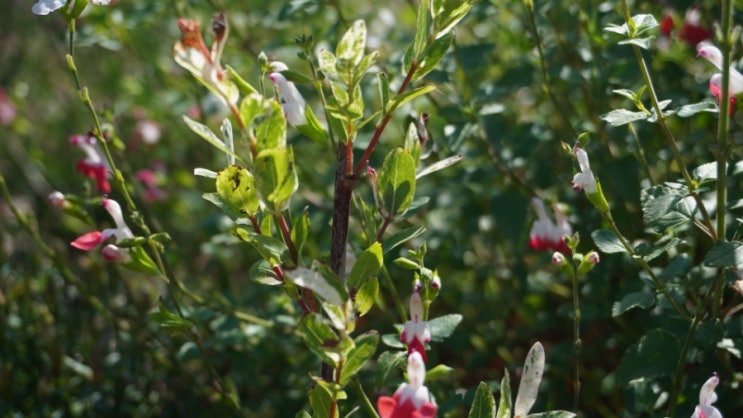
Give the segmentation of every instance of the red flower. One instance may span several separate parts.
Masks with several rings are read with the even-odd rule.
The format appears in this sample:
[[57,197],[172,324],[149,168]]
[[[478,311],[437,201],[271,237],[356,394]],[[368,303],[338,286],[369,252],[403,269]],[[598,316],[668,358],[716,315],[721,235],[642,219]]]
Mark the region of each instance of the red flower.
[[377,403],[377,408],[381,418],[432,418],[436,416],[437,408],[436,404],[431,400],[428,389],[424,384],[426,371],[423,359],[419,352],[413,352],[408,357],[408,363],[407,368],[409,383],[404,383],[399,386],[392,397],[386,396],[379,397]]

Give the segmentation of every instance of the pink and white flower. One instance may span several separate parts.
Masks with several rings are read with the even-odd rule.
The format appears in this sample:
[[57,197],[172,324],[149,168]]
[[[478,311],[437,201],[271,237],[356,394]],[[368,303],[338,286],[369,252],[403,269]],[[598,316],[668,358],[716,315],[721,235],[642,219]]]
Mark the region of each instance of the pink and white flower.
[[[113,236],[116,241],[133,238],[135,237],[125,222],[120,205],[115,201],[111,199],[102,199],[102,205],[108,212],[112,218],[115,224],[116,228],[109,228],[102,231],[92,231],[81,236],[71,242],[71,246],[86,251],[90,251]],[[108,244],[103,250],[102,254],[107,261],[126,263],[131,261],[129,250],[120,248],[113,244]]]
[[293,82],[287,80],[281,72],[289,69],[284,62],[275,61],[271,63],[272,72],[268,75],[277,90],[278,99],[284,111],[285,116],[289,124],[295,127],[307,124],[305,112],[305,101],[297,88]]
[[[37,15],[47,15],[59,9],[68,4],[68,0],[38,0],[32,7],[32,12]],[[110,4],[112,0],[90,0],[95,5],[103,5],[105,6]],[[75,0],[69,0],[70,5],[74,4]]]
[[97,188],[100,192],[106,194],[111,192],[111,187],[108,181],[109,173],[108,165],[104,157],[102,152],[99,148],[96,137],[90,134],[88,135],[76,135],[69,138],[69,143],[78,147],[86,154],[86,157],[78,162],[76,168],[78,172],[96,181]]
[[530,201],[537,215],[537,219],[532,225],[530,233],[529,247],[535,250],[542,251],[552,250],[570,254],[570,250],[565,241],[565,235],[570,236],[572,233],[572,229],[564,213],[559,205],[555,205],[555,216],[556,222],[547,214],[544,203],[540,198],[535,197]]
[[419,352],[425,362],[427,360],[424,344],[430,341],[431,335],[427,321],[423,321],[423,304],[418,290],[414,292],[410,300],[410,318],[404,325],[400,340],[408,346],[408,353]]
[[408,357],[407,371],[409,383],[404,383],[399,386],[392,397],[386,396],[378,397],[377,406],[381,418],[432,418],[436,416],[437,406],[431,397],[428,389],[424,384],[426,371],[424,360],[420,353],[416,352],[411,352]]
[[579,191],[584,189],[587,194],[597,193],[597,188],[596,181],[590,167],[588,156],[584,149],[576,147],[575,150],[575,154],[581,171],[575,175],[572,182],[574,189]]
[[[715,46],[708,42],[700,42],[697,47],[697,56],[705,58],[713,64],[718,70],[722,71],[723,59],[721,51]],[[731,65],[729,69],[730,73],[729,88],[730,111],[732,114],[735,104],[735,95],[743,93],[743,75]],[[715,73],[710,77],[709,88],[710,92],[721,104],[722,88],[722,73]]]
[[699,404],[696,408],[691,418],[723,418],[722,413],[711,405],[717,400],[717,396],[715,392],[715,388],[719,383],[719,379],[716,373],[706,381],[701,387],[699,397]]

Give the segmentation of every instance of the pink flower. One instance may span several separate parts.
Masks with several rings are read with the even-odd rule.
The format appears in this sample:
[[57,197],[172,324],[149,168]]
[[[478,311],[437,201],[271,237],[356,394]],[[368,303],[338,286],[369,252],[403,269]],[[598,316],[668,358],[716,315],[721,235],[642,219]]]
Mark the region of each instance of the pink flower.
[[16,110],[15,106],[12,101],[8,98],[2,89],[0,89],[0,126],[8,126],[15,120],[16,116]]
[[572,234],[572,229],[565,215],[562,211],[559,206],[555,206],[555,213],[556,223],[552,221],[551,217],[547,214],[543,201],[535,196],[531,201],[532,206],[537,214],[537,219],[532,225],[530,233],[529,247],[534,250],[543,251],[552,250],[566,253],[570,253],[564,238]]
[[[717,99],[718,104],[722,103],[721,102],[722,94],[722,73],[714,73],[710,79],[709,84],[709,90],[712,95]],[[729,96],[729,114],[733,114],[735,110],[736,101],[736,97],[731,93]]]
[[711,405],[717,400],[717,396],[714,390],[719,382],[719,377],[715,374],[706,381],[700,389],[699,400],[699,404],[696,408],[691,418],[723,418],[721,412]]
[[404,383],[399,386],[392,397],[386,396],[379,397],[377,403],[377,408],[381,418],[432,418],[436,416],[437,408],[436,404],[432,401],[427,387],[423,384],[425,379],[425,363],[420,353],[416,352],[412,352],[408,357],[407,371],[409,383]]
[[423,307],[421,298],[419,293],[416,290],[411,297],[410,302],[410,315],[411,319],[407,321],[404,325],[400,340],[408,346],[408,353],[419,352],[425,362],[427,360],[424,344],[430,341],[431,336],[427,321],[423,321]]
[[288,123],[294,127],[306,124],[305,107],[305,102],[301,94],[293,82],[288,81],[281,72],[289,69],[283,62],[276,61],[271,63],[271,67],[273,71],[269,74],[269,78],[274,85],[277,91],[279,102],[281,105]]
[[69,138],[69,142],[85,152],[86,157],[78,162],[76,167],[77,171],[89,178],[95,180],[97,188],[100,192],[106,194],[111,192],[111,187],[108,181],[109,173],[108,166],[104,157],[98,147],[96,136],[90,135],[76,135]]
[[[92,231],[81,236],[71,242],[71,246],[84,251],[90,251],[113,236],[117,241],[134,237],[124,220],[120,205],[116,201],[109,199],[102,199],[102,206],[107,210],[114,221],[116,227],[103,230],[104,231]],[[127,249],[122,249],[110,243],[103,249],[103,257],[110,261],[127,263],[131,260]]]
[[[715,46],[708,42],[700,42],[697,47],[697,56],[705,58],[713,64],[718,70],[722,71],[723,59],[721,51]],[[732,114],[735,103],[735,95],[743,93],[743,75],[730,65],[729,72],[730,72],[729,89],[730,110]],[[709,86],[710,93],[721,103],[722,89],[722,73],[714,73],[710,79]]]
[[581,171],[574,176],[572,183],[575,190],[584,190],[588,194],[597,193],[597,188],[596,181],[590,167],[588,156],[585,150],[581,148],[575,147],[575,154]]
[[144,185],[145,189],[144,196],[144,200],[148,202],[164,201],[167,197],[167,193],[164,189],[160,187],[160,182],[159,175],[156,171],[149,169],[142,169],[137,171],[135,175],[138,180]]

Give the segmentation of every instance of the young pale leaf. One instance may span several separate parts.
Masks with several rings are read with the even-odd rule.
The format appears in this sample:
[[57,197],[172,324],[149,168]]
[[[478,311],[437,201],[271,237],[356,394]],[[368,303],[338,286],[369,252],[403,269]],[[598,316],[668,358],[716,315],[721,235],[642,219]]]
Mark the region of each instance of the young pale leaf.
[[383,257],[382,246],[379,242],[375,242],[360,255],[354,264],[347,278],[347,284],[350,289],[355,289],[362,285],[371,277],[376,276],[380,269],[383,263]]
[[239,90],[243,95],[247,95],[251,94],[258,93],[256,89],[242,78],[231,66],[227,65],[225,69],[228,74],[230,79],[235,82]]
[[283,148],[275,148],[260,151],[256,157],[254,163],[255,184],[260,195],[267,206],[275,212],[280,212],[285,209],[288,204],[289,200],[298,188],[298,181],[293,158],[293,153],[291,149]]
[[424,168],[416,174],[416,179],[419,179],[427,175],[446,168],[455,164],[463,158],[462,155],[453,155],[455,156],[448,157]]
[[267,100],[261,95],[256,93],[252,94],[246,95],[241,102],[239,108],[239,112],[240,118],[245,126],[251,126],[254,120],[263,114],[264,110],[263,102]]
[[[283,256],[288,250],[284,242],[273,237],[256,233],[256,232],[239,224],[235,231],[236,236],[245,242],[249,243],[258,251],[260,255],[272,265],[280,263]],[[264,228],[263,233],[267,232]]]
[[184,331],[190,329],[191,323],[187,320],[175,314],[171,311],[162,303],[160,303],[159,310],[150,314],[149,317],[160,325],[164,329],[172,331]]
[[358,316],[363,316],[373,307],[379,292],[379,282],[374,276],[372,278],[366,281],[358,290],[354,299],[354,306],[358,312]]
[[119,264],[123,267],[133,271],[155,276],[160,274],[160,270],[144,249],[140,246],[136,246],[129,249],[129,254],[132,260],[129,262]]
[[306,124],[297,126],[296,129],[303,135],[317,142],[325,142],[328,138],[328,133],[322,126],[316,116],[309,103],[306,103],[305,108]]
[[628,294],[627,294],[619,301],[614,303],[612,307],[612,317],[618,317],[630,309],[637,307],[643,309],[647,309],[651,307],[655,304],[655,295],[649,292],[633,292]]
[[404,144],[404,148],[410,153],[413,158],[415,162],[416,170],[420,162],[421,149],[420,138],[418,133],[418,129],[415,122],[411,122],[406,133]]
[[631,111],[624,109],[618,109],[609,112],[600,116],[600,118],[608,123],[612,126],[621,126],[633,122],[640,120],[644,120],[650,118],[652,115],[648,113],[640,111]]
[[429,30],[429,10],[430,0],[421,0],[418,7],[416,23],[416,32],[412,48],[412,57],[418,59],[425,48]]
[[650,49],[653,44],[654,37],[644,37],[642,38],[635,38],[623,40],[618,42],[619,45],[634,45],[639,47],[643,49]]
[[704,261],[704,265],[708,267],[714,267],[721,268],[730,267],[743,268],[743,242],[737,241],[720,241],[715,244],[706,255]]
[[444,364],[439,364],[434,367],[426,372],[426,381],[434,381],[445,377],[450,375],[454,369]]
[[432,319],[427,322],[431,333],[431,340],[437,342],[443,341],[443,340],[451,335],[458,324],[462,321],[463,317],[461,314],[449,314]]
[[237,213],[239,217],[256,215],[260,208],[260,202],[254,186],[253,176],[245,169],[237,165],[231,165],[220,171],[217,176],[216,183],[216,190],[221,200],[228,208],[232,213]]
[[276,285],[280,285],[282,282],[277,278],[276,274],[273,270],[270,265],[265,259],[261,259],[252,265],[251,269],[249,271],[249,277],[253,280],[259,283],[273,286]]
[[379,201],[382,205],[384,210],[391,215],[395,216],[405,212],[412,205],[415,189],[415,161],[408,151],[398,147],[390,152],[385,159],[382,167],[379,173],[377,183],[379,194]]
[[713,100],[707,99],[700,102],[692,104],[684,105],[677,109],[677,113],[676,114],[680,117],[689,117],[703,112],[714,113],[720,112],[717,103]]
[[624,386],[634,379],[647,378],[654,378],[660,376],[669,376],[673,375],[680,353],[679,342],[676,336],[663,329],[651,330],[638,341],[627,349],[616,371],[616,376],[618,383]]
[[344,296],[339,289],[337,284],[331,283],[328,279],[318,272],[304,267],[298,267],[294,269],[285,271],[285,276],[298,286],[312,290],[317,295],[323,299],[335,305],[340,306],[344,303]]
[[333,79],[337,78],[336,61],[336,56],[331,52],[323,48],[318,55],[318,60],[320,71],[327,77]]
[[183,118],[185,122],[192,131],[205,140],[220,151],[240,161],[244,161],[244,159],[230,150],[214,132],[208,127],[184,115]]
[[603,230],[596,230],[591,233],[592,238],[599,250],[607,254],[627,252],[627,250],[613,231],[601,229]]
[[341,373],[340,384],[344,387],[348,382],[363,366],[374,354],[376,350],[379,341],[379,337],[376,331],[372,331],[355,338],[355,346],[348,355]]
[[536,342],[531,348],[528,353],[525,361],[521,379],[514,406],[514,418],[524,417],[530,410],[536,400],[544,369],[545,363],[545,356],[544,349],[540,342]]
[[410,101],[424,94],[426,94],[436,89],[436,87],[432,85],[425,85],[409,90],[404,93],[400,95],[395,96],[389,103],[387,109],[385,109],[385,113],[389,113],[394,112],[397,108]]
[[469,412],[468,418],[493,418],[496,413],[496,407],[494,398],[487,384],[481,381],[480,383],[474,397],[473,403]]
[[496,418],[512,418],[512,403],[510,383],[510,379],[508,371],[504,369],[504,376],[501,381],[500,390],[500,399],[499,404],[497,409]]
[[353,66],[357,66],[362,60],[366,43],[366,28],[364,20],[356,20],[353,24],[345,33],[342,37],[336,49],[336,57],[340,60],[345,60],[351,63]]

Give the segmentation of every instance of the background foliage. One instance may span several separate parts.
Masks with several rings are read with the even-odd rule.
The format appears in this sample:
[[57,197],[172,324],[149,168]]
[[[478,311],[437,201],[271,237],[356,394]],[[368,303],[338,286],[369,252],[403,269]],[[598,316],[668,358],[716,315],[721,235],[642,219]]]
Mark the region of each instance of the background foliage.
[[[402,143],[409,120],[423,111],[431,114],[432,161],[461,153],[462,162],[419,181],[415,196],[431,198],[410,223],[426,225],[427,265],[437,269],[444,285],[430,315],[462,314],[463,321],[448,339],[433,343],[428,362],[452,367],[451,373],[426,383],[438,400],[440,416],[465,417],[481,380],[496,390],[506,368],[516,376],[529,347],[537,340],[545,346],[547,365],[536,410],[573,409],[573,353],[571,281],[549,262],[551,254],[534,252],[527,247],[533,214],[528,205],[532,195],[566,203],[583,252],[596,248],[590,237],[605,222],[583,194],[569,188],[575,165],[560,143],[573,144],[580,133],[589,132],[591,163],[601,182],[623,235],[635,243],[669,234],[685,240],[650,263],[691,312],[711,283],[709,268],[700,264],[714,243],[685,221],[666,231],[650,231],[643,219],[641,189],[681,178],[657,124],[639,122],[614,128],[600,118],[613,109],[632,108],[632,102],[611,90],[638,90],[643,82],[632,49],[603,27],[625,23],[620,1],[526,2],[507,0],[478,2],[456,29],[454,45],[428,80],[438,89],[397,113],[370,163],[378,168],[386,152]],[[140,205],[158,229],[173,236],[165,254],[174,274],[205,301],[184,306],[195,325],[215,370],[231,383],[247,416],[287,417],[307,408],[308,376],[320,366],[297,333],[298,307],[285,294],[251,280],[249,270],[260,256],[232,236],[223,213],[201,197],[210,182],[192,175],[194,167],[222,168],[225,158],[189,130],[180,116],[199,107],[202,121],[217,130],[223,116],[202,87],[174,64],[170,47],[180,37],[175,18],[190,17],[206,26],[215,11],[224,11],[232,27],[223,60],[253,84],[261,77],[257,57],[262,52],[304,74],[309,69],[296,55],[295,37],[312,34],[319,48],[332,46],[356,18],[367,21],[370,48],[380,50],[379,71],[399,75],[404,52],[415,34],[416,3],[406,2],[286,1],[122,1],[110,7],[91,7],[77,24],[76,63],[85,83],[122,145],[114,150],[126,173],[154,167],[165,199]],[[14,201],[58,258],[56,263],[21,225],[3,200],[0,206],[0,413],[21,416],[200,416],[205,413],[233,414],[229,401],[217,394],[204,359],[186,334],[164,330],[150,316],[165,292],[163,283],[106,262],[96,254],[74,250],[67,243],[90,228],[46,204],[46,196],[55,189],[90,197],[92,187],[73,169],[81,153],[68,145],[67,137],[92,129],[89,114],[80,103],[65,61],[68,28],[58,16],[32,16],[31,1],[10,0],[0,14],[0,87],[16,109],[16,118],[0,127],[0,170]],[[721,312],[706,316],[694,337],[680,376],[675,370],[688,327],[653,290],[644,272],[625,254],[602,254],[602,262],[581,281],[582,332],[580,412],[589,417],[663,416],[675,376],[682,386],[676,416],[691,416],[700,386],[715,370],[722,377],[717,406],[726,417],[742,416],[740,347],[743,340],[738,294],[726,290]],[[309,210],[311,237],[305,249],[307,259],[327,257],[335,157],[329,145],[314,143],[289,129],[303,189],[291,210]],[[668,48],[653,45],[643,52],[659,94],[676,108],[708,98],[709,63],[695,58],[695,50],[672,36]],[[710,149],[717,132],[717,112],[667,119],[688,168],[714,161]],[[697,6],[707,28],[720,19],[719,3],[714,1],[661,3],[638,1],[629,5],[633,14],[648,13],[659,19],[671,10],[679,23],[688,7]],[[397,316],[387,292],[357,328],[393,335]],[[360,373],[372,395],[392,392],[401,379],[381,380],[369,366]],[[152,146],[138,138],[137,121],[156,121],[163,134]],[[387,263],[400,295],[409,294],[413,274]],[[740,160],[740,113],[731,122],[732,163]],[[633,293],[650,295],[650,301],[626,310],[616,303]],[[739,171],[734,167],[728,180],[731,203],[741,198]],[[371,76],[363,86],[370,103],[377,95]],[[299,85],[309,103],[319,102],[312,87]],[[98,224],[110,221],[98,207],[91,210]],[[77,280],[72,284],[60,270],[67,265]],[[361,132],[358,153],[371,133]],[[729,219],[740,216],[733,203]],[[360,193],[370,199],[368,185]]]

